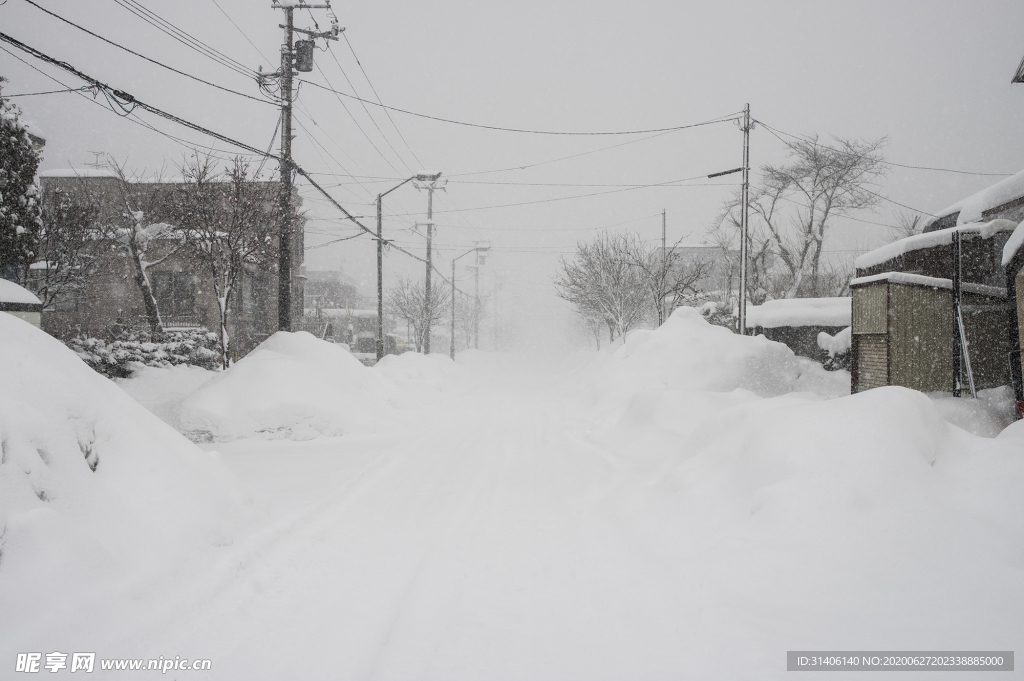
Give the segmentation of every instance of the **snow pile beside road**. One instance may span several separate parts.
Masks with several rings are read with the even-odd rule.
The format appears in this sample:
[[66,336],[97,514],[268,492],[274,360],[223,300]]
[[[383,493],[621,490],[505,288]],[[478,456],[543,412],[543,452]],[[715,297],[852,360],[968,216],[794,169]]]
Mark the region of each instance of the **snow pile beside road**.
[[791,391],[800,374],[800,366],[791,350],[783,344],[767,340],[764,336],[750,337],[737,335],[724,328],[709,324],[695,308],[678,308],[663,325],[654,331],[644,330],[634,332],[627,337],[625,344],[610,357],[610,368],[619,381],[637,386],[661,386],[675,389],[726,392],[738,389],[748,390],[762,396],[780,395]]
[[61,610],[121,581],[138,585],[203,548],[231,543],[246,500],[233,476],[216,455],[203,452],[143,408],[110,381],[91,370],[65,345],[15,317],[0,313],[0,613],[0,641],[8,641],[32,629],[41,617],[52,617]]
[[402,389],[408,391],[449,391],[464,383],[467,372],[445,355],[439,354],[425,355],[413,352],[407,352],[399,355],[386,355],[373,368],[374,372],[384,376]]
[[230,440],[247,437],[306,440],[322,436],[339,436],[356,431],[377,430],[395,421],[394,406],[400,402],[398,390],[386,377],[364,366],[346,350],[304,332],[277,332],[230,368],[207,382],[181,405],[181,427],[194,439]]
[[155,367],[135,363],[131,378],[114,379],[114,382],[139,403],[157,416],[163,421],[177,430],[182,430],[179,414],[181,403],[218,373],[193,365],[180,365],[168,367]]

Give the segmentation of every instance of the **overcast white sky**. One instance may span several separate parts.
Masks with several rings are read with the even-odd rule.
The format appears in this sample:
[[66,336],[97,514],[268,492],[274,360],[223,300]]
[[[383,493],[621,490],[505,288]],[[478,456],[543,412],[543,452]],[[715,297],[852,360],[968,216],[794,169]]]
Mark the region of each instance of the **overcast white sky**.
[[[1024,168],[1024,87],[1008,82],[1024,53],[1024,4],[1018,1],[930,2],[494,2],[442,1],[335,3],[335,13],[384,104],[442,117],[497,126],[577,132],[649,129],[692,124],[738,112],[749,101],[753,117],[786,132],[870,139],[888,136],[887,156],[896,163],[1008,174]],[[488,291],[500,275],[499,312],[525,344],[561,342],[569,312],[555,297],[551,281],[559,257],[600,228],[636,231],[643,239],[660,239],[660,211],[667,208],[669,238],[698,242],[739,176],[514,206],[507,205],[622,189],[589,185],[646,184],[700,176],[741,165],[741,133],[731,122],[652,136],[547,136],[480,130],[391,113],[394,124],[378,109],[307,86],[300,90],[294,152],[297,163],[315,173],[354,214],[372,216],[374,196],[419,169],[441,170],[451,181],[436,203],[438,266],[447,273],[451,257],[486,239],[495,247],[481,280]],[[2,31],[148,103],[257,147],[268,148],[276,121],[276,108],[209,87],[142,61],[54,19],[22,0],[7,0],[0,8]],[[120,118],[102,100],[67,93],[15,99],[47,137],[43,169],[82,167],[100,150],[141,171],[179,163],[187,147],[142,126],[139,121],[206,149],[212,140],[146,113]],[[264,0],[194,0],[176,3],[135,0],[175,26],[251,68],[277,69],[283,12]],[[175,41],[112,0],[35,0],[49,10],[147,56],[231,89],[258,96],[256,83]],[[928,213],[936,211],[1000,178],[895,168],[881,188],[886,197]],[[360,238],[307,252],[309,269],[343,268],[370,295],[376,278],[373,242]],[[371,99],[374,95],[344,40],[316,53],[317,70],[302,77]],[[425,210],[426,196],[407,186],[386,198],[385,232],[411,250],[423,252],[422,237],[409,231]],[[356,233],[307,188],[308,246]],[[848,221],[825,246],[842,259],[880,243],[886,228]],[[2,51],[0,73],[9,79],[7,95],[56,89],[61,86]],[[752,165],[783,160],[786,148],[763,127],[752,132]],[[395,252],[386,257],[387,278],[420,273],[422,266]],[[82,84],[73,76],[18,52],[19,57],[71,87]],[[297,13],[297,27],[329,26],[325,10]],[[899,207],[887,202],[862,218],[888,224]],[[559,159],[625,142],[629,145],[519,170],[480,173]],[[472,279],[459,260],[459,286],[471,291]]]

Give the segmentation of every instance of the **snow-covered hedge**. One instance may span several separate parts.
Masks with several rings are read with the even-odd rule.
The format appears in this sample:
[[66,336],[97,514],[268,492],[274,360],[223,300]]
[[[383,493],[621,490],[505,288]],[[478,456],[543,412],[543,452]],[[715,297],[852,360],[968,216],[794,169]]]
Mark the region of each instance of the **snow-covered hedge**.
[[110,343],[96,338],[75,338],[66,342],[69,348],[97,372],[112,378],[124,378],[132,375],[132,364],[138,364],[154,367],[165,367],[177,365],[192,365],[215,371],[220,367],[220,354],[217,335],[204,329],[168,332],[161,342],[152,342],[147,332],[131,332]]

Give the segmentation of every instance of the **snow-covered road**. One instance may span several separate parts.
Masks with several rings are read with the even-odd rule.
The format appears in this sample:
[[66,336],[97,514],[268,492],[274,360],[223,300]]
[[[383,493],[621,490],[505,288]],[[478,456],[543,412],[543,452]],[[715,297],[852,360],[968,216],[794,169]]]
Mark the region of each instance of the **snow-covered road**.
[[[97,422],[88,449],[70,433],[67,452],[28,430],[40,461],[27,477],[15,469],[32,458],[6,444],[0,485],[21,495],[8,514],[0,565],[0,616],[0,655],[33,650],[96,650],[98,657],[211,659],[210,672],[173,672],[168,679],[784,679],[787,650],[1013,650],[1024,637],[1024,456],[1020,423],[995,438],[977,437],[948,424],[934,401],[914,391],[891,387],[843,398],[845,374],[828,374],[762,338],[739,338],[683,311],[658,331],[637,333],[618,352],[544,361],[469,351],[456,364],[441,356],[402,355],[369,370],[312,337],[284,337],[199,388],[190,372],[146,373],[124,389],[169,421],[232,435],[196,450],[108,383],[96,383],[113,411],[84,416]],[[130,420],[178,448],[153,470],[125,468],[157,440],[119,441]],[[191,497],[145,500],[134,491],[140,480]],[[179,419],[174,382],[185,386],[194,410]],[[36,401],[59,413],[60,378],[53,377],[54,394]],[[91,473],[80,457],[98,450],[99,466]],[[0,421],[9,438],[20,437],[16,421]],[[95,679],[127,678],[124,672],[97,670]],[[60,372],[88,371],[71,357]],[[56,474],[74,462],[77,472],[65,482]],[[117,430],[105,426],[117,413],[126,415]]]

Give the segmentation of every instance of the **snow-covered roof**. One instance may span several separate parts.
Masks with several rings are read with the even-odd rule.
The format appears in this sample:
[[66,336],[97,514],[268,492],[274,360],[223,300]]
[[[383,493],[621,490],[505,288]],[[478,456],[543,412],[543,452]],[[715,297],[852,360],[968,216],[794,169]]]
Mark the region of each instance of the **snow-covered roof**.
[[1016,229],[1017,224],[1012,221],[1003,219],[998,219],[983,223],[976,222],[946,229],[923,233],[904,238],[871,251],[856,258],[854,265],[858,269],[865,269],[879,265],[911,251],[952,244],[953,232],[980,234],[982,238],[990,238],[997,233]]
[[1015,255],[1024,245],[1024,221],[1015,230],[1003,248],[1001,264],[1005,267],[1009,265]]
[[15,283],[5,279],[0,278],[0,304],[6,303],[10,304],[33,305],[42,305],[41,301],[31,292],[23,287]]
[[759,306],[750,306],[747,311],[747,324],[752,327],[773,328],[788,326],[819,326],[842,327],[851,325],[852,306],[850,297],[835,297],[831,298],[808,298],[786,299],[769,301]]
[[116,178],[117,174],[110,170],[99,168],[89,168],[77,169],[69,168],[67,169],[56,169],[39,172],[37,176],[42,177],[64,178],[85,177],[89,178],[100,177]]
[[358,309],[336,308],[324,308],[320,311],[326,315],[332,317],[376,317],[377,313],[376,309]]
[[[887,281],[897,284],[912,285],[951,290],[953,286],[950,278],[939,278],[916,274],[900,272],[887,272],[869,276],[854,278],[850,283],[851,287],[869,284],[881,281]],[[968,282],[961,282],[961,288],[963,292],[1002,298],[1007,298],[1007,291],[1003,288]]]
[[959,212],[957,223],[959,225],[980,221],[983,212],[1024,196],[1024,170],[1014,175],[1004,179],[938,212],[930,222],[949,215]]

